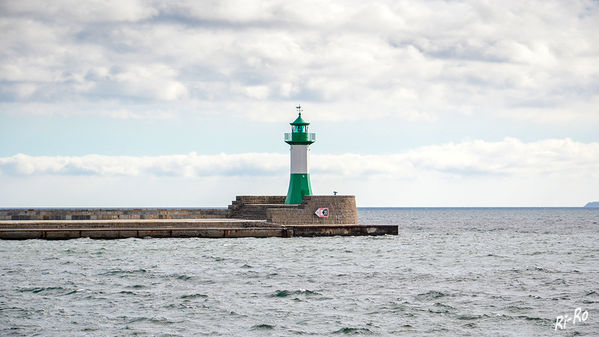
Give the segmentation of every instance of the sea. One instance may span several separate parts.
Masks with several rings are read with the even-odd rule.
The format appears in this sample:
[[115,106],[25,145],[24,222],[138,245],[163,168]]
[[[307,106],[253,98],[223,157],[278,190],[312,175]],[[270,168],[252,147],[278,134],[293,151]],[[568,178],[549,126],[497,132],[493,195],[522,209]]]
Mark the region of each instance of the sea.
[[387,224],[399,226],[399,235],[371,237],[328,237],[209,239],[200,238],[43,241],[0,241],[0,336],[335,336],[356,335],[389,336],[599,336],[599,209],[571,208],[359,208],[361,224]]

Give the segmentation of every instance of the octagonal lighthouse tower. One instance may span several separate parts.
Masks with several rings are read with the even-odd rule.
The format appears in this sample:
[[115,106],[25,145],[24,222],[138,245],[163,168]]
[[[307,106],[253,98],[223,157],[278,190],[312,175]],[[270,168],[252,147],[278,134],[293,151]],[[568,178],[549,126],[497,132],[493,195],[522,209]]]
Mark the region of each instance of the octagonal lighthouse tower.
[[285,200],[285,204],[298,204],[302,202],[304,196],[312,194],[308,165],[308,159],[309,145],[315,142],[315,133],[308,133],[308,127],[310,123],[308,123],[302,119],[301,114],[302,110],[300,104],[296,108],[298,111],[298,117],[294,122],[290,123],[291,127],[291,133],[285,133],[285,142],[290,144],[290,181],[287,195]]

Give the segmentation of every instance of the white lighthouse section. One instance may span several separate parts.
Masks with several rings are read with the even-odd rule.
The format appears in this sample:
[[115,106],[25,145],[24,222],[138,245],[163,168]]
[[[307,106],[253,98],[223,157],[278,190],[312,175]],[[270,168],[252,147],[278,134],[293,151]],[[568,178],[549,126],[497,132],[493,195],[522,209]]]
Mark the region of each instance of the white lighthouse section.
[[291,161],[291,165],[290,174],[305,174],[309,173],[308,168],[308,157],[309,145],[290,145],[291,156],[290,154]]

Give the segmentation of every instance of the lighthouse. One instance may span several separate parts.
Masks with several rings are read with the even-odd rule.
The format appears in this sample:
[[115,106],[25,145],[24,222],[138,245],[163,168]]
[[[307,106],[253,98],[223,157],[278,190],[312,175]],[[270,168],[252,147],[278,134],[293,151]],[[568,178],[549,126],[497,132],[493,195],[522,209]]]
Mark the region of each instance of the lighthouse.
[[288,191],[284,204],[298,204],[302,202],[304,196],[312,194],[309,172],[309,158],[308,154],[310,145],[315,142],[315,133],[308,133],[308,129],[309,123],[302,119],[301,113],[302,111],[300,104],[296,108],[298,112],[298,116],[296,120],[291,123],[291,133],[285,133],[284,141],[290,145],[290,179]]

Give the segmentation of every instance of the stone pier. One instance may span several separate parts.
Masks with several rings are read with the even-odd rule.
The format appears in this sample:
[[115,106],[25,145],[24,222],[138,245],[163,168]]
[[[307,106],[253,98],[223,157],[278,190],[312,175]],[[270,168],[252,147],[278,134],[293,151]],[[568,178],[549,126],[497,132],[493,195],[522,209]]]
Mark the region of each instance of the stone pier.
[[[205,237],[210,238],[259,237],[327,236],[342,235],[398,235],[398,226],[376,225],[362,225],[358,223],[358,215],[354,196],[306,196],[301,204],[294,205],[284,204],[285,196],[238,196],[228,208],[205,209],[201,208],[118,208],[106,209],[70,208],[0,209],[0,239],[61,239],[84,238],[105,239],[157,237]],[[318,208],[328,208],[328,217],[318,217],[315,213]]]

